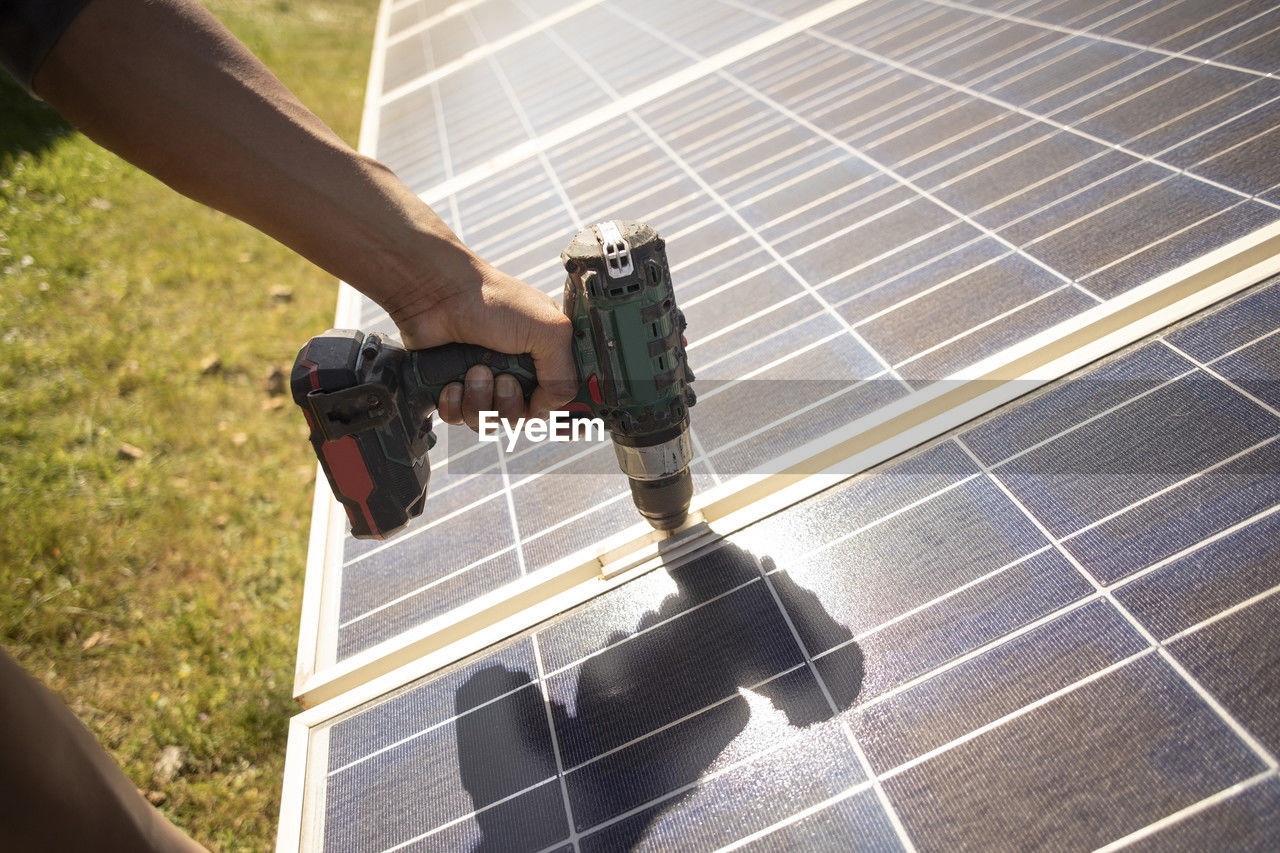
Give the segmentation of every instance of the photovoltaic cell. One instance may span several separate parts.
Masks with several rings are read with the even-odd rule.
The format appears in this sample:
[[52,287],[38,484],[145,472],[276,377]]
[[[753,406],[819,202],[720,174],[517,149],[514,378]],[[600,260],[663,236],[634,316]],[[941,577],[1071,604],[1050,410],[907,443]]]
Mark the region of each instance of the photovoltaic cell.
[[[1144,4],[866,4],[758,52],[435,201],[475,250],[548,293],[559,288],[558,251],[580,225],[615,216],[648,220],[667,236],[678,296],[690,320],[690,359],[706,387],[695,417],[700,488],[708,488],[1156,276],[1277,218],[1265,195],[1280,178],[1267,172],[1278,91],[1265,54],[1238,61],[1220,58],[1263,14]],[[378,154],[430,198],[432,186],[742,41],[816,4],[587,4],[565,16],[566,5],[491,2],[423,27],[430,5],[409,4],[392,15]],[[343,657],[633,523],[607,448],[495,451],[460,436],[436,466],[428,514],[393,546],[370,556],[360,542],[349,544],[336,656]],[[447,514],[464,490],[475,523],[461,554]],[[375,306],[366,306],[363,327],[393,330]],[[1240,356],[1241,371],[1271,364],[1262,350]],[[780,393],[772,379],[823,378]],[[541,16],[560,13],[563,20],[540,28]],[[480,517],[506,506],[507,520]]]
[[[1098,847],[1122,840],[1140,847],[1268,849],[1277,841],[1277,653],[1272,639],[1280,628],[1280,412],[1215,367],[1273,335],[1280,283],[1271,283],[904,456],[741,530],[688,562],[643,576],[503,644],[310,730],[322,753],[308,780],[316,807],[305,817],[328,849],[769,849]],[[1084,435],[1095,452],[1081,458]]]
[[[557,294],[563,279],[557,253],[580,226],[615,216],[649,221],[666,237],[679,301],[689,318],[690,362],[699,377],[700,402],[694,413],[697,489],[709,489],[1135,287],[1280,218],[1275,198],[1280,83],[1275,82],[1274,11],[1266,4],[1012,2],[979,4],[934,0],[854,3],[808,30],[773,42],[609,118],[599,111],[819,6],[811,2],[638,3],[489,0],[457,7],[421,2],[395,8],[390,21],[376,153],[426,196],[479,254],[548,293]],[[454,435],[436,456],[427,514],[377,553],[349,539],[342,575],[341,622],[322,629],[339,660],[635,523],[625,488],[606,447],[517,447],[513,454]],[[1243,376],[1275,368],[1274,340],[1222,366]],[[366,302],[359,319],[362,328],[394,332],[386,316]],[[536,143],[533,152],[505,166],[484,167],[517,146]],[[576,121],[586,124],[563,141],[541,147],[541,140]]]

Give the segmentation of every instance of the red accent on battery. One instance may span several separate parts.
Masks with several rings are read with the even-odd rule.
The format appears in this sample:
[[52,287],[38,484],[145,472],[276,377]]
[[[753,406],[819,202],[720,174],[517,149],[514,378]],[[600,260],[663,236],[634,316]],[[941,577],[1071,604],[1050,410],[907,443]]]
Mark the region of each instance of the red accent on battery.
[[317,425],[311,413],[308,409],[299,407],[303,413],[312,434],[316,434],[318,430]]
[[688,348],[687,339],[683,334],[681,338],[683,348],[684,347]]
[[316,391],[320,390],[319,372],[319,364],[303,358],[309,351],[310,343],[300,356],[297,363],[307,368],[310,382],[312,390]]
[[[367,504],[367,500],[373,489],[373,483],[354,437],[349,435],[336,440],[324,442],[321,449],[338,491],[340,497],[355,501],[359,506],[371,532],[375,536],[381,539],[382,534]],[[352,508],[347,506],[348,515],[352,514]]]
[[598,404],[602,404],[602,399],[599,387],[598,379],[596,374],[592,374],[588,380],[588,388],[591,398]]

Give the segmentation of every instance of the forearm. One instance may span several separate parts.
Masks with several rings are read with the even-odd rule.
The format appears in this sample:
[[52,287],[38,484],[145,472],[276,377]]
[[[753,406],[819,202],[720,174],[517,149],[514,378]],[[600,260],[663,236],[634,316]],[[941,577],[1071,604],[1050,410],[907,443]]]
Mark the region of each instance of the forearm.
[[401,320],[458,289],[479,286],[485,268],[431,210],[382,165],[353,151],[194,0],[92,0],[66,31],[35,77],[34,90],[91,138],[190,197],[246,221],[361,290]]

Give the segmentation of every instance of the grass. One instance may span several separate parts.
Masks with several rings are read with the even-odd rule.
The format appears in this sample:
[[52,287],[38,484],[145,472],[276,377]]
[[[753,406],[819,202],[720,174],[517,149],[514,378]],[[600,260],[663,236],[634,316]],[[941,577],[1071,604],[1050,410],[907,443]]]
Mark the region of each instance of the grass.
[[[274,842],[290,697],[314,465],[302,420],[287,399],[263,386],[273,365],[288,369],[299,345],[331,322],[336,290],[332,278],[241,223],[198,206],[89,142],[5,78],[0,88],[0,247],[0,514],[0,644],[71,706],[139,787],[193,837],[215,850],[266,849]],[[357,136],[376,0],[209,0],[207,5],[315,111],[349,141]],[[155,768],[165,746],[180,747],[183,765],[172,780]],[[122,443],[142,450],[138,459],[121,456]],[[272,297],[272,287],[289,289],[291,302]],[[221,369],[203,369],[215,357]]]

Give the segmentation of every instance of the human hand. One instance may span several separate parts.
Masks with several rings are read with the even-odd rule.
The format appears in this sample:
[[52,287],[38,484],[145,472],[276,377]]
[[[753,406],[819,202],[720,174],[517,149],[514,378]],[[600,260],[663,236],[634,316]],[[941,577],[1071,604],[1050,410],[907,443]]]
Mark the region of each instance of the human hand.
[[579,383],[571,349],[572,325],[554,300],[517,279],[480,262],[478,287],[462,287],[426,307],[392,312],[406,348],[421,349],[452,342],[473,343],[504,353],[531,353],[539,383],[526,405],[517,381],[510,375],[493,376],[487,367],[476,365],[469,370],[464,382],[447,385],[437,403],[438,415],[448,424],[464,424],[478,431],[479,411],[497,411],[502,418],[543,417],[574,397]]

